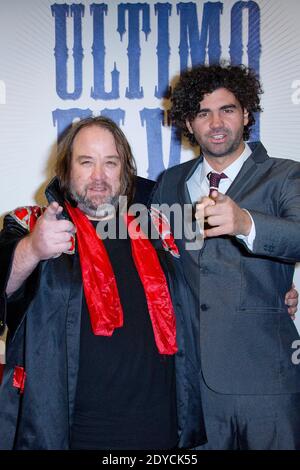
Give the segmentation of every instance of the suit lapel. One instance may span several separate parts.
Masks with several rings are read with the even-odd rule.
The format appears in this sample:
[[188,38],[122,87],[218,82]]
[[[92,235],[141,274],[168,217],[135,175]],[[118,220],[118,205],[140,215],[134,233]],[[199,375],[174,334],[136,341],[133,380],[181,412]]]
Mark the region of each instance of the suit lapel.
[[178,200],[183,209],[184,205],[190,205],[191,210],[185,210],[184,213],[185,217],[183,221],[183,237],[182,242],[184,246],[184,250],[189,254],[196,263],[198,262],[199,253],[199,249],[193,250],[186,250],[186,244],[194,241],[187,238],[186,237],[188,229],[192,235],[196,230],[196,223],[197,223],[195,219],[192,220],[192,204],[190,196],[187,185],[187,182],[196,170],[198,166],[202,163],[203,157],[201,156],[195,160],[191,160],[188,165],[188,162],[182,169],[182,174],[177,187]]
[[250,157],[246,161],[242,167],[239,173],[230,187],[226,194],[233,200],[237,201],[244,192],[245,188],[249,185],[249,182],[259,170],[259,164],[262,163],[269,158],[266,151],[265,147],[260,143],[251,143],[250,146],[253,151]]
[[257,171],[257,165],[251,155],[246,161],[235,179],[226,193],[231,199],[236,200],[239,198],[240,194],[243,194],[245,188],[249,183],[249,182]]
[[[241,193],[243,193],[245,186],[254,175],[259,168],[259,164],[264,162],[269,158],[265,147],[259,142],[258,142],[248,144],[252,150],[252,154],[246,161],[232,184],[227,192],[227,195],[234,199],[238,198]],[[177,188],[178,194],[178,200],[181,205],[187,204],[191,204],[191,201],[187,185],[187,182],[197,168],[203,161],[203,157],[201,156],[195,160],[191,160],[186,167],[182,168],[182,174]]]
[[187,185],[187,182],[192,175],[195,171],[197,167],[201,164],[203,160],[203,156],[200,156],[194,160],[194,159],[187,163],[186,166],[182,167],[182,174],[177,188],[178,196],[178,200],[181,205],[188,204],[192,204],[189,193]]

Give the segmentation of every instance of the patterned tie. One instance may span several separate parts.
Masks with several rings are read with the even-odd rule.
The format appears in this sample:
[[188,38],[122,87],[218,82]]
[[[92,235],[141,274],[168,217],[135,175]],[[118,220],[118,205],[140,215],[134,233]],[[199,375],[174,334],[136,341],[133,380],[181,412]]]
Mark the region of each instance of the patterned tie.
[[220,173],[210,172],[207,176],[209,180],[209,197],[211,197],[211,195],[214,190],[218,191],[220,180],[223,179],[227,178],[227,175],[223,173],[219,174]]

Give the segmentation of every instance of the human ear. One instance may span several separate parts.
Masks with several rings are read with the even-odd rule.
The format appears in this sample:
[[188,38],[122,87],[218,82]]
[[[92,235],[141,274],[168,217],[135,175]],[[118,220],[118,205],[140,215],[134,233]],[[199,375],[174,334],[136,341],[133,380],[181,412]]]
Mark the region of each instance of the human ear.
[[190,122],[186,119],[186,126],[188,130],[192,135],[193,133],[193,129]]

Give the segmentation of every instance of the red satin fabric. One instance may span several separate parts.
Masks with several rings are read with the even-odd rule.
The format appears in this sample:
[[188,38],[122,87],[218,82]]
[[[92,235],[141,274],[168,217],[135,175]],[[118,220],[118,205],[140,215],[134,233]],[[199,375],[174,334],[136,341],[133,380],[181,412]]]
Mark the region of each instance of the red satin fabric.
[[[73,208],[66,202],[66,207],[77,230],[76,234],[77,238],[85,297],[90,315],[92,328],[95,335],[111,336],[115,328],[123,326],[123,313],[116,282],[111,264],[102,241],[97,235],[93,226],[86,216],[77,208]],[[131,241],[133,259],[143,285],[144,289],[157,347],[160,353],[169,355],[177,352],[175,315],[165,276],[159,262],[155,249],[140,229],[136,230],[136,224],[133,216],[125,215],[128,231]]]
[[19,366],[15,366],[13,376],[13,385],[14,387],[19,389],[19,393],[22,394],[24,393],[24,390],[26,378],[26,373],[23,367]]
[[70,204],[66,203],[67,209],[73,222],[76,227],[76,234],[81,267],[84,291],[87,304],[90,315],[92,328],[95,335],[111,336],[115,328],[123,326],[123,313],[113,270],[108,256],[102,240],[98,238],[94,227],[87,217],[77,208],[73,208]]
[[131,242],[132,252],[134,261],[145,291],[146,298],[155,338],[156,344],[160,353],[169,355],[177,352],[175,315],[166,279],[155,250],[140,228],[137,230],[135,218],[130,215],[125,216]]

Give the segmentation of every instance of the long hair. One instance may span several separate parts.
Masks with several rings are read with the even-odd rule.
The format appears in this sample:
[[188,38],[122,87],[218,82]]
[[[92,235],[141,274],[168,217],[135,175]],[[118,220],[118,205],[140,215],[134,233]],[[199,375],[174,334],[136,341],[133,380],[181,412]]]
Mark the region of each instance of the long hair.
[[193,121],[200,109],[200,103],[203,99],[205,94],[209,94],[220,88],[225,88],[233,94],[240,104],[243,110],[247,109],[249,122],[244,128],[243,139],[248,140],[250,135],[250,131],[255,122],[255,118],[254,113],[262,111],[260,104],[260,95],[262,91],[261,85],[253,70],[243,65],[237,66],[233,66],[223,63],[220,65],[201,65],[183,72],[173,91],[172,98],[171,119],[179,131],[185,135],[193,145],[197,144],[194,135],[190,133],[186,125],[186,121]]
[[136,173],[136,164],[129,144],[125,135],[119,127],[109,118],[102,116],[90,117],[83,119],[72,125],[66,130],[58,144],[56,165],[55,170],[60,184],[60,188],[65,198],[69,196],[70,182],[71,163],[74,139],[81,129],[92,126],[98,126],[108,131],[113,135],[118,154],[121,160],[121,170],[120,193],[123,196],[127,196],[129,205],[131,203],[134,195],[134,181]]

